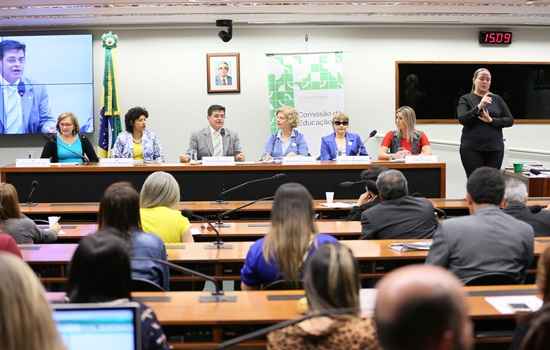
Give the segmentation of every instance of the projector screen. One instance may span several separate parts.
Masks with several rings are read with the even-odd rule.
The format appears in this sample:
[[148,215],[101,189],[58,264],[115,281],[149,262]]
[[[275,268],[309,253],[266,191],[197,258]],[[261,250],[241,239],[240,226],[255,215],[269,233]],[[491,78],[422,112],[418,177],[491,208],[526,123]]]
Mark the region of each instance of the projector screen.
[[35,134],[56,132],[55,128],[58,115],[64,112],[73,112],[78,119],[81,133],[93,133],[93,99],[92,34],[62,34],[60,35],[20,35],[14,36],[0,35],[0,134]]

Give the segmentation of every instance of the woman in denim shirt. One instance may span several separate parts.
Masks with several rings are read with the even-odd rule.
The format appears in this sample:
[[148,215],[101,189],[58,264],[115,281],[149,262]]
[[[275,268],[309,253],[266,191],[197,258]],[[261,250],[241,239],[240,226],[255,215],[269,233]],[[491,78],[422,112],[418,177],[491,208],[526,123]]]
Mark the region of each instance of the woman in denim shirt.
[[153,161],[162,161],[161,148],[158,138],[154,133],[146,129],[146,120],[149,116],[148,111],[141,107],[133,107],[125,114],[125,125],[126,131],[119,134],[113,147],[113,158],[132,158],[136,160]]
[[294,128],[296,128],[299,120],[297,111],[293,107],[283,106],[276,111],[276,119],[279,130],[276,134],[271,135],[266,144],[264,150],[264,155],[262,156],[262,160],[269,160],[273,158],[279,158],[287,156],[297,156],[295,155],[305,156],[309,156],[308,146],[304,136]]

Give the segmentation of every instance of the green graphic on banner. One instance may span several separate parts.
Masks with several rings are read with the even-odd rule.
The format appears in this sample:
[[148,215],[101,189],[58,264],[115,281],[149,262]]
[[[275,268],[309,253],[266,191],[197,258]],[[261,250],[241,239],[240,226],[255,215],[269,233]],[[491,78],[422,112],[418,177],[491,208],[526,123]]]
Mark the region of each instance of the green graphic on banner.
[[296,107],[295,94],[296,91],[310,91],[333,90],[343,89],[343,73],[342,69],[343,55],[341,52],[329,53],[300,54],[290,55],[274,55],[268,56],[270,67],[268,75],[268,90],[270,105],[270,124],[272,133],[277,131],[276,122],[274,113],[280,107],[285,105],[289,106]]

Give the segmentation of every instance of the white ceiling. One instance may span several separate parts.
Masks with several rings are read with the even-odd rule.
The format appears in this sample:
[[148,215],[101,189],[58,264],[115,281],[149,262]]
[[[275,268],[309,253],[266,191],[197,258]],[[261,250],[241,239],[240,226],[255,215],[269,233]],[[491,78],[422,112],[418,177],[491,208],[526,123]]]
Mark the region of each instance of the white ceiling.
[[343,24],[347,25],[366,24],[470,24],[492,26],[536,25],[543,26],[550,25],[550,1],[534,0],[476,0],[457,1],[449,0],[409,0],[401,1],[379,0],[371,1],[305,0],[301,1],[283,0],[264,0],[252,1],[238,0],[228,1],[204,0],[0,0],[0,30],[12,29],[53,27],[66,27],[143,26],[157,25],[176,26],[190,26],[212,25],[216,19],[224,18],[233,19],[235,25],[276,24]]

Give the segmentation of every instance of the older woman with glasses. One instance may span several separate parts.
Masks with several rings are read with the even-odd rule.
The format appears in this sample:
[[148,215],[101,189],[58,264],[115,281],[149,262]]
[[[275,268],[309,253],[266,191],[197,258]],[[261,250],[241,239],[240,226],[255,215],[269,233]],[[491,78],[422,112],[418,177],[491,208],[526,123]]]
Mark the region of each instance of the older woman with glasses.
[[339,156],[346,155],[348,156],[367,155],[366,149],[359,135],[354,133],[348,132],[349,126],[349,117],[342,113],[338,113],[333,118],[332,122],[334,131],[333,133],[322,138],[321,143],[320,156],[320,160],[335,160]]

